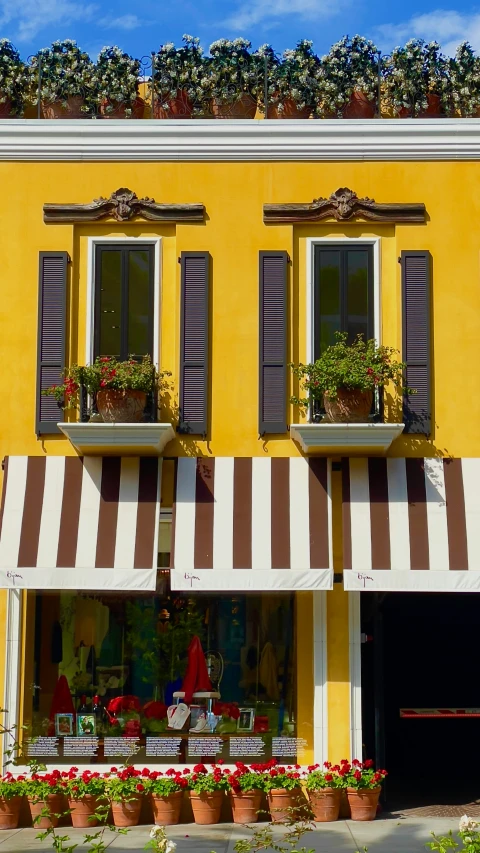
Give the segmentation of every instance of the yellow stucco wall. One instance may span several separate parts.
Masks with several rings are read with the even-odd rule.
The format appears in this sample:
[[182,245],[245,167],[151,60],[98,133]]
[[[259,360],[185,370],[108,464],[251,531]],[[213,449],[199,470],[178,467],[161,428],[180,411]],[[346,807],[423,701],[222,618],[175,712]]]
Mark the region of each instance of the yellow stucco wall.
[[[0,163],[0,178],[5,202],[0,212],[0,225],[3,242],[0,309],[0,347],[3,369],[0,457],[11,454],[73,454],[71,447],[64,437],[37,439],[34,432],[38,273],[39,250],[67,250],[72,258],[70,360],[85,360],[88,236],[162,236],[160,339],[160,366],[172,372],[173,399],[177,392],[180,334],[179,252],[208,249],[212,257],[211,332],[211,434],[209,442],[181,436],[167,446],[168,455],[197,454],[248,456],[262,455],[289,456],[301,452],[288,435],[268,441],[258,437],[258,250],[286,249],[292,260],[290,289],[289,358],[295,362],[306,357],[306,240],[310,237],[381,237],[381,332],[383,343],[399,347],[401,340],[400,268],[397,261],[402,249],[429,249],[433,258],[434,415],[435,425],[433,439],[399,438],[390,451],[394,455],[432,455],[436,452],[458,456],[478,456],[477,424],[480,407],[476,369],[480,332],[479,235],[480,194],[475,192],[480,166],[470,162],[209,163],[37,163]],[[317,196],[326,196],[343,185],[380,202],[425,202],[429,218],[425,224],[390,226],[325,224],[298,226],[264,226],[261,207],[267,202],[306,202]],[[207,214],[205,223],[176,226],[147,223],[136,224],[44,225],[41,210],[44,202],[86,202],[124,186],[161,202],[204,202]],[[328,682],[329,750],[336,760],[349,752],[348,597],[338,585],[328,596],[327,615],[328,638],[327,669]],[[311,648],[312,617],[298,620],[301,649]],[[340,518],[334,513],[334,544],[336,569],[341,565]],[[308,615],[312,600],[308,595],[298,610]],[[308,676],[309,664],[302,659],[302,671]],[[312,693],[304,684],[305,699],[311,701]],[[291,409],[291,421],[298,419],[298,413]],[[299,722],[306,729],[309,715]],[[5,603],[0,595],[0,617]]]

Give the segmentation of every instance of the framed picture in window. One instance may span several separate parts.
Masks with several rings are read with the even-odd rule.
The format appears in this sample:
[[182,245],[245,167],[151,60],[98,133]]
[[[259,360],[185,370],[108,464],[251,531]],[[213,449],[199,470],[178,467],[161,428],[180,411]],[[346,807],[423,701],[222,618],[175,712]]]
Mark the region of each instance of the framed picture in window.
[[254,709],[248,708],[239,708],[239,715],[237,723],[237,731],[252,732],[254,725],[255,714]]
[[96,736],[96,719],[94,714],[90,714],[77,714],[77,737],[88,736]]
[[73,713],[56,713],[55,716],[55,735],[58,737],[73,736]]

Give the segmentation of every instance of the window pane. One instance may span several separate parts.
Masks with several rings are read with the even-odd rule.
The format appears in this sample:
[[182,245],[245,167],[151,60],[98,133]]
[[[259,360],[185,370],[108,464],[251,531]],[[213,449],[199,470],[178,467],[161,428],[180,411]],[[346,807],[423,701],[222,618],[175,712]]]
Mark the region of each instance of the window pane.
[[335,332],[341,329],[340,273],[340,251],[322,251],[317,254],[317,291],[318,295],[317,308],[318,315],[316,319],[317,336],[317,355],[324,351],[326,347],[335,342]]
[[128,355],[134,355],[138,356],[151,354],[151,346],[149,330],[151,317],[150,315],[153,308],[150,304],[150,251],[131,250],[128,255],[129,297],[128,326]]
[[347,251],[347,303],[346,307],[347,323],[346,329],[350,342],[359,334],[363,334],[366,341],[368,337],[368,265],[368,251]]
[[102,251],[100,256],[101,260],[100,269],[100,287],[99,316],[96,321],[100,324],[99,349],[98,355],[107,355],[120,357],[121,347],[121,251]]

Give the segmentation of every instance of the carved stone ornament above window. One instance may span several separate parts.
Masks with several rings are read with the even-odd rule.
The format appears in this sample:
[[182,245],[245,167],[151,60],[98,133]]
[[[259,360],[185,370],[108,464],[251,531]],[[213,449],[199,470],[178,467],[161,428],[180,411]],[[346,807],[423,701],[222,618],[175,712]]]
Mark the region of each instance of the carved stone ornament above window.
[[45,223],[80,223],[91,222],[106,218],[112,218],[119,222],[125,222],[137,217],[152,221],[173,222],[203,222],[205,213],[205,206],[201,204],[160,204],[150,197],[138,198],[136,193],[126,188],[120,188],[111,194],[109,198],[100,197],[87,204],[44,204],[43,210]]
[[265,223],[292,223],[315,222],[333,218],[339,222],[344,222],[361,219],[387,223],[408,222],[425,222],[426,216],[426,209],[424,203],[402,203],[380,204],[367,197],[359,198],[355,192],[346,187],[338,189],[327,198],[320,197],[309,203],[265,204],[263,208],[263,218]]

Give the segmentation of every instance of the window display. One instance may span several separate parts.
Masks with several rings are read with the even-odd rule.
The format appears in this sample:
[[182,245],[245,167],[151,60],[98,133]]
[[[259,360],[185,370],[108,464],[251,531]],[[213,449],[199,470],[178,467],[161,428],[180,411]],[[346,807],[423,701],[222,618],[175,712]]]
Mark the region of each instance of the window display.
[[188,595],[170,592],[166,573],[159,573],[161,591],[156,594],[116,594],[28,592],[25,661],[25,698],[23,723],[28,727],[29,752],[49,763],[117,763],[134,754],[136,763],[190,763],[194,760],[235,762],[275,758],[301,761],[304,743],[297,738],[294,594],[282,593]]

